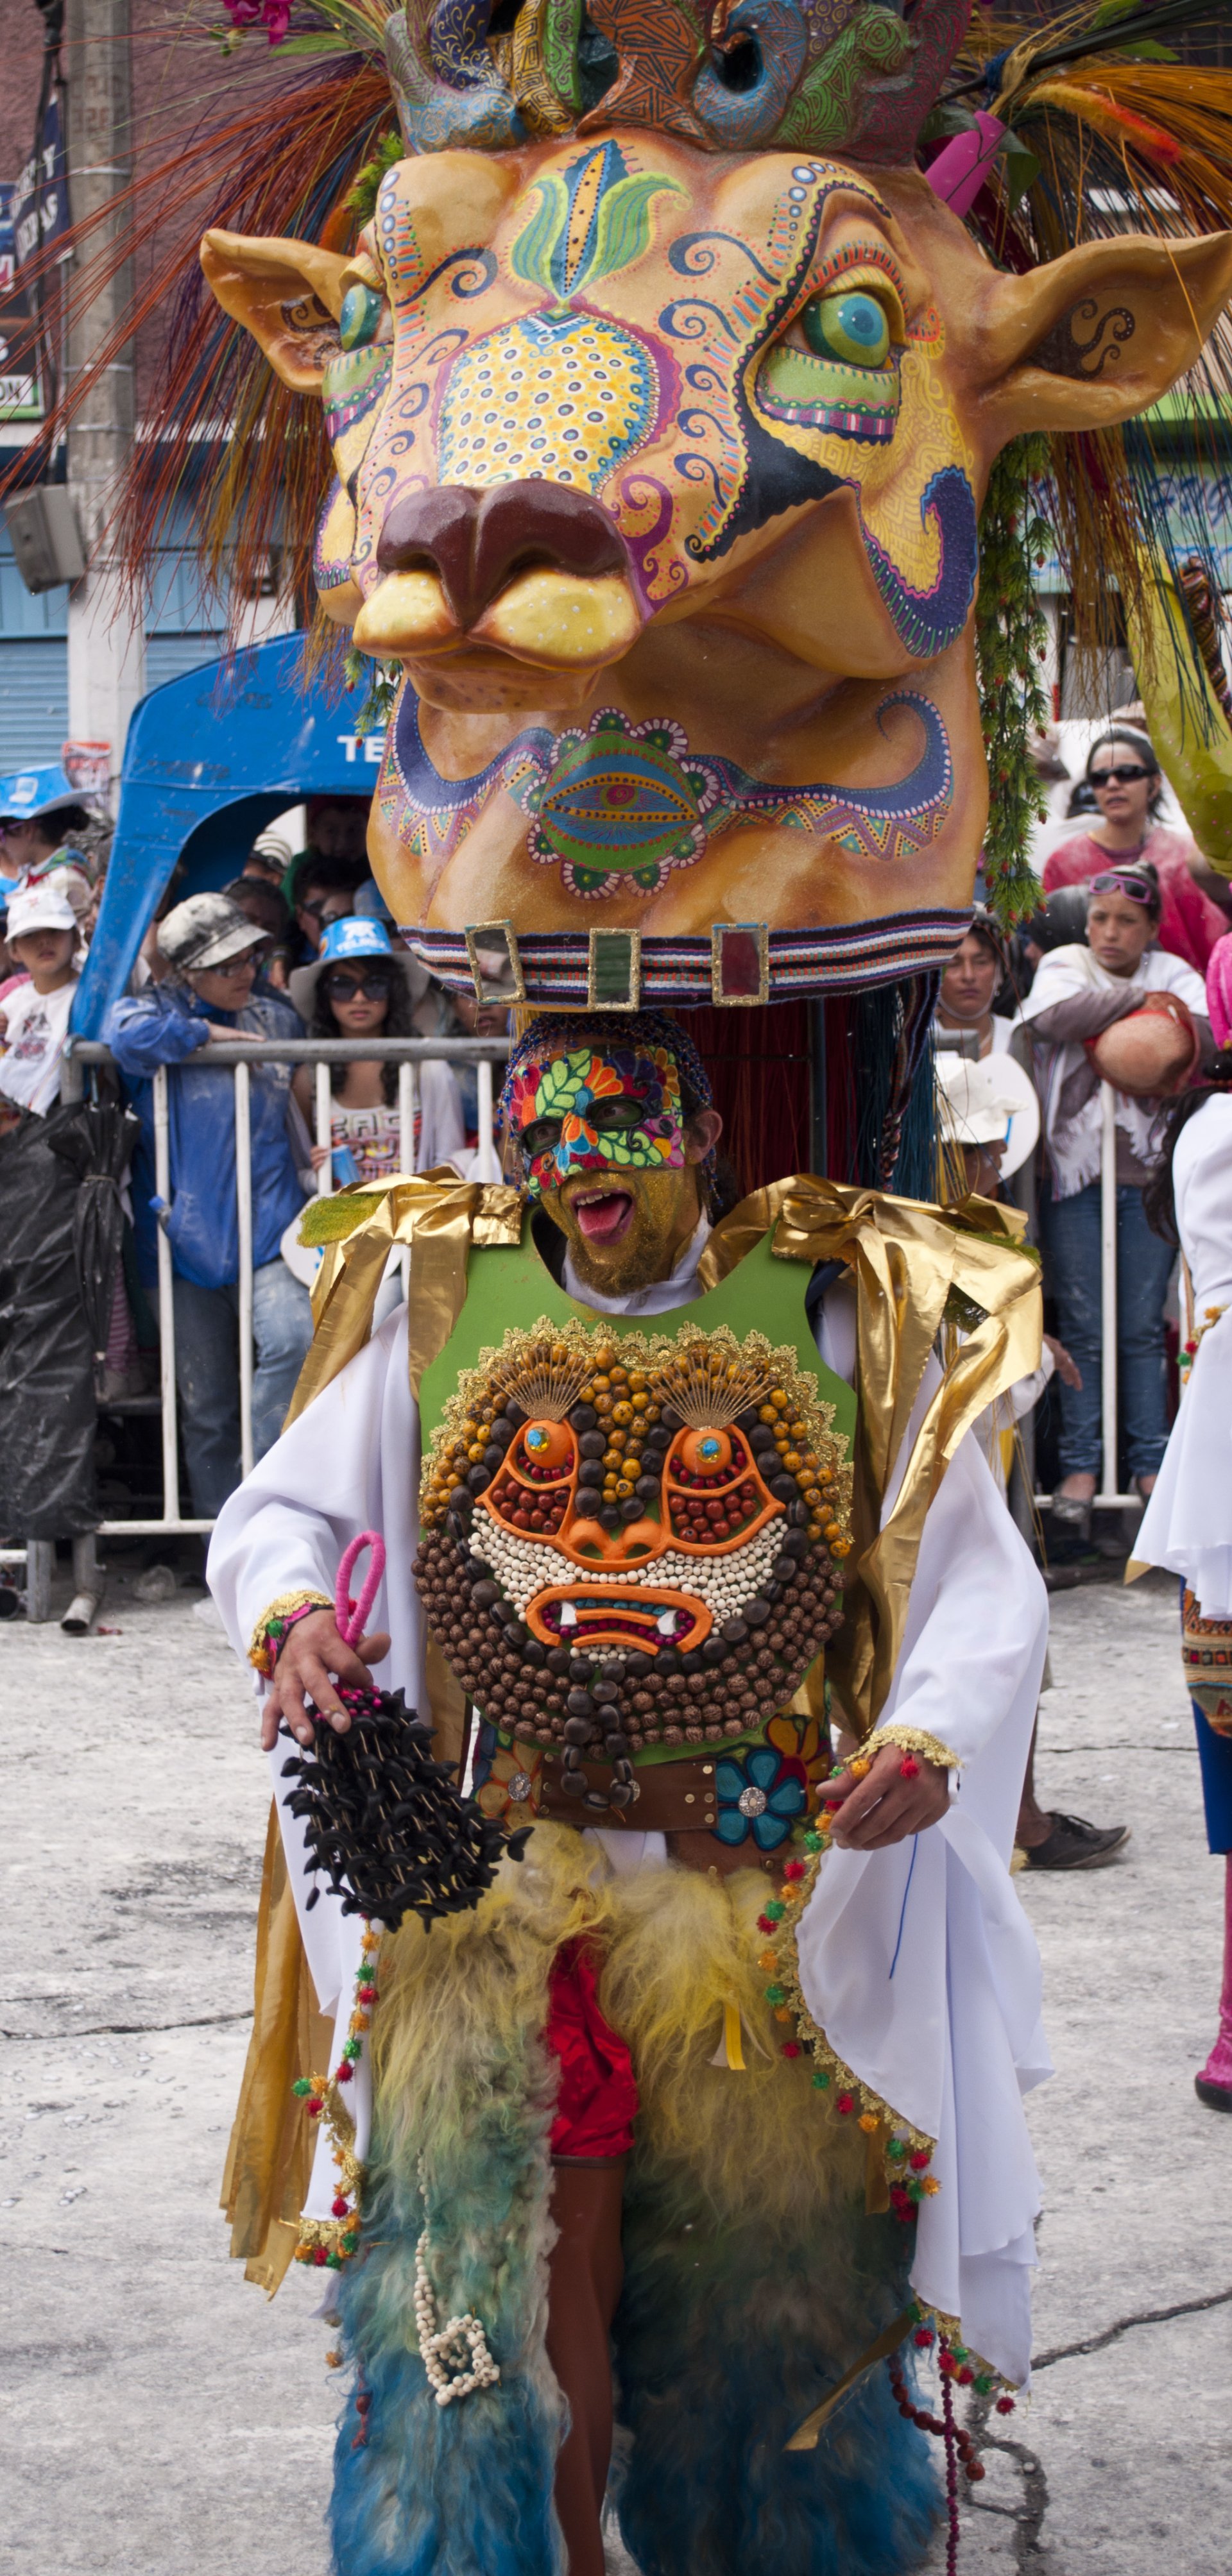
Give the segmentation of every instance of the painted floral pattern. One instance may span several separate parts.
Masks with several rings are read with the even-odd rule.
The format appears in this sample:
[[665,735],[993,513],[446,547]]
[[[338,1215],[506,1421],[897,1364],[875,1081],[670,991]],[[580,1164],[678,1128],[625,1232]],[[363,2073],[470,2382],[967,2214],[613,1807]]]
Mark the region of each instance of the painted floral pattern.
[[[616,1048],[605,1056],[583,1047],[547,1061],[525,1063],[511,1077],[506,1096],[514,1137],[541,1119],[560,1120],[557,1142],[525,1157],[528,1186],[535,1190],[557,1185],[575,1174],[617,1166],[632,1169],[680,1168],[683,1162],[683,1120],[678,1069],[670,1053],[659,1047],[648,1053]],[[637,1125],[616,1130],[596,1124],[593,1113],[599,1104],[622,1098],[638,1099],[643,1111]]]

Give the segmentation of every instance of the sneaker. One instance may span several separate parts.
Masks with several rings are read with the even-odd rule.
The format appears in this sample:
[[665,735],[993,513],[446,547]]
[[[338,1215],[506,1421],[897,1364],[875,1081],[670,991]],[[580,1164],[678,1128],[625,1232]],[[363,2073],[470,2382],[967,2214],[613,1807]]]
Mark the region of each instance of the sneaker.
[[1074,1496],[1056,1494],[1048,1508],[1045,1520],[1045,1543],[1048,1562],[1053,1565],[1067,1565],[1092,1554],[1093,1503]]
[[1074,1870],[1104,1866],[1130,1838],[1131,1828],[1124,1825],[1108,1828],[1099,1828],[1080,1818],[1054,1812],[1051,1817],[1052,1830],[1042,1845],[1026,1850],[1025,1865],[1026,1870]]

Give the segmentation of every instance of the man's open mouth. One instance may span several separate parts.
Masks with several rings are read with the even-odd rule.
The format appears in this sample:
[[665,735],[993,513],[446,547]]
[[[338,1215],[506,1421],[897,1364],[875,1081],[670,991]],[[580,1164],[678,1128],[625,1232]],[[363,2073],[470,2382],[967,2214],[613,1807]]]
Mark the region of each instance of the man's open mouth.
[[619,1241],[627,1230],[634,1212],[634,1200],[631,1192],[622,1188],[601,1188],[578,1192],[571,1197],[570,1206],[583,1236],[589,1243],[610,1244]]

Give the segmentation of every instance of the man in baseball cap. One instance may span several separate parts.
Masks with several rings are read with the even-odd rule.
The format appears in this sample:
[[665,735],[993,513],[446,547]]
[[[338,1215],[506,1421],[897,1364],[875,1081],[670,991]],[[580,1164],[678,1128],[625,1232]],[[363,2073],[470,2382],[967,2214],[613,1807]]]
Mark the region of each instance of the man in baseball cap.
[[[157,935],[158,948],[170,967],[183,976],[193,976],[235,963],[261,942],[264,934],[228,895],[210,892],[191,896],[174,907],[159,925]],[[225,1007],[219,995],[219,1007]]]
[[163,981],[112,1005],[103,1032],[131,1089],[143,1129],[133,1173],[135,1227],[142,1277],[152,1286],[157,1277],[152,1076],[165,1065],[172,1090],[170,1202],[162,1217],[172,1248],[177,1383],[195,1514],[212,1520],[241,1473],[238,1349],[239,1255],[233,1074],[192,1061],[211,1039],[253,1047],[250,1093],[254,1368],[251,1421],[255,1454],[260,1458],[279,1432],[313,1328],[308,1294],[279,1255],[282,1233],[301,1209],[305,1195],[287,1127],[290,1065],[261,1057],[268,1040],[301,1036],[298,1014],[259,980],[257,954],[268,934],[226,895],[214,892],[192,895],[169,911],[157,930],[158,947],[170,971]]

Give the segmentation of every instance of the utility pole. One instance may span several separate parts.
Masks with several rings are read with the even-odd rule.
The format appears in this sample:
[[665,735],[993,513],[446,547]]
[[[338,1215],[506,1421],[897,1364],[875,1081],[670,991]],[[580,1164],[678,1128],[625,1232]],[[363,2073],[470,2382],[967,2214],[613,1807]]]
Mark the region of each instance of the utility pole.
[[[109,530],[118,483],[131,454],[136,428],[134,345],[131,341],[95,374],[92,363],[122,315],[132,293],[132,263],[126,261],[71,328],[68,350],[69,380],[75,388],[86,371],[91,378],[68,434],[68,483],[90,569],[70,594],[68,621],[69,732],[72,739],[110,744],[112,781],[118,776],[129,719],[144,686],[144,622],[125,605],[115,555],[115,534]],[[74,224],[97,215],[128,186],[132,173],[133,124],[130,0],[67,0],[65,27],[70,188]],[[117,235],[122,216],[93,228],[83,256],[91,261]]]

